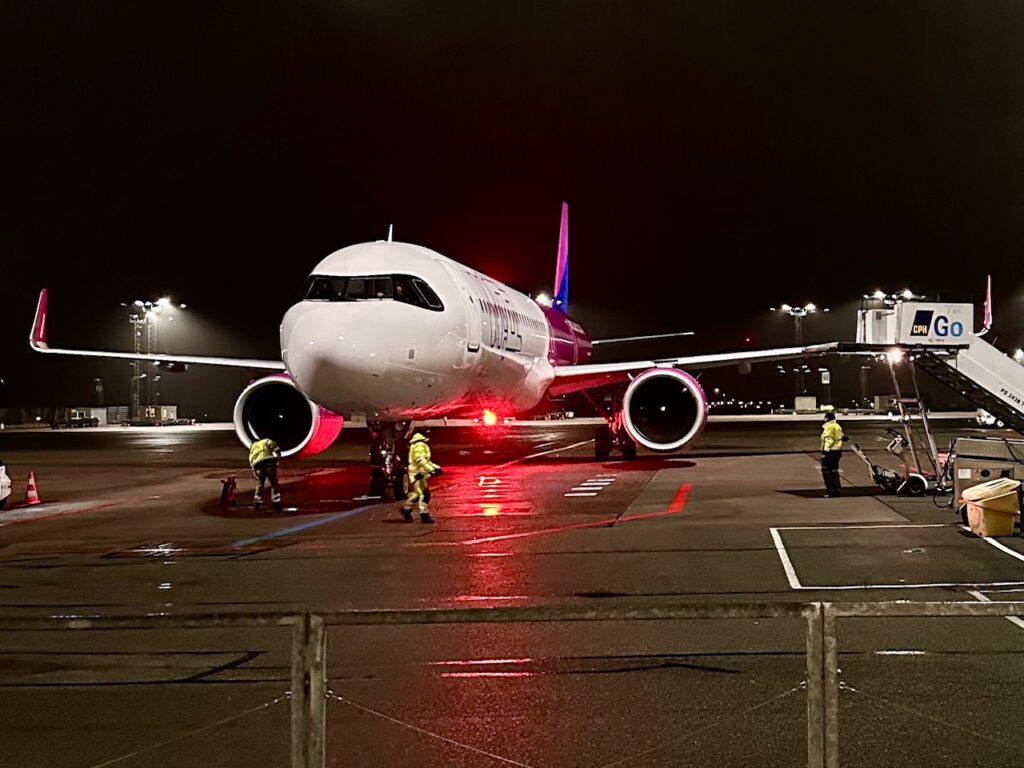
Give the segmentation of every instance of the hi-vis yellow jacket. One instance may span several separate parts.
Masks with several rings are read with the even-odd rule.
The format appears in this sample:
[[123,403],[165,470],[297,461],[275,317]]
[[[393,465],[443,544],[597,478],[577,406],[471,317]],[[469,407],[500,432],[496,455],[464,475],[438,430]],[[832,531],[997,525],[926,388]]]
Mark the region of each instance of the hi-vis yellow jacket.
[[427,478],[440,468],[431,461],[431,452],[426,438],[417,433],[412,439],[409,451],[408,464],[408,474],[410,479],[415,479],[415,474],[422,474],[424,478]]
[[251,467],[255,467],[260,462],[280,457],[280,448],[276,442],[269,438],[255,441],[252,445],[250,449],[249,459]]
[[830,420],[823,425],[821,440],[821,451],[836,451],[841,450],[844,437],[844,432],[836,420]]

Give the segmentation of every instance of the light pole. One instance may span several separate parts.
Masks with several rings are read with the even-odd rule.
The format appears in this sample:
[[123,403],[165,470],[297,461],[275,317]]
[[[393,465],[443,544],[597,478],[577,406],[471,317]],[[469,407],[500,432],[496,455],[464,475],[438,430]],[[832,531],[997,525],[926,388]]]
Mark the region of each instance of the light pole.
[[[796,306],[788,304],[782,304],[779,308],[771,307],[771,311],[779,311],[792,317],[794,321],[794,338],[795,346],[803,346],[803,321],[806,316],[820,312],[829,312],[829,308],[819,308],[816,304],[809,302],[802,306]],[[805,383],[804,372],[802,367],[797,374],[796,389],[795,395],[800,396],[805,392]]]
[[[158,323],[161,318],[168,323],[174,319],[174,310],[184,310],[187,304],[174,304],[169,297],[162,297],[154,301],[137,299],[132,302],[122,302],[121,306],[130,309],[129,321],[133,330],[133,354],[152,354],[158,343]],[[153,386],[154,381],[159,381],[159,377],[151,377],[141,372],[142,362],[134,359],[131,364],[131,397],[129,415],[129,421],[134,422],[140,419],[141,400],[145,400],[147,408],[153,407],[159,401],[159,393]],[[142,397],[142,381],[145,381],[145,398]]]

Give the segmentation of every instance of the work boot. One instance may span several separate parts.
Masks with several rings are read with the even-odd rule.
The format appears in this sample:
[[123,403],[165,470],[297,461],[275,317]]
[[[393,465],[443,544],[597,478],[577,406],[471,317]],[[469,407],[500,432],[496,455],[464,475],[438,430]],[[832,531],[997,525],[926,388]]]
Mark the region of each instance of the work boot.
[[423,524],[433,524],[434,521],[428,512],[420,512],[420,522]]
[[401,509],[401,513],[403,518],[405,522],[411,523],[413,520],[413,516],[412,509],[408,507],[403,506]]

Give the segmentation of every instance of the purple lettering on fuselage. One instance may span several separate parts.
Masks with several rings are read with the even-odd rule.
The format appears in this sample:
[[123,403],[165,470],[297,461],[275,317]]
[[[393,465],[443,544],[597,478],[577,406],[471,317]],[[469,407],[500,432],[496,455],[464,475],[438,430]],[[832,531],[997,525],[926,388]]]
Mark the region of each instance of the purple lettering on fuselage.
[[549,327],[549,338],[548,359],[554,365],[570,365],[587,363],[591,360],[592,352],[591,341],[581,326],[568,318],[560,312],[548,307],[541,307]]

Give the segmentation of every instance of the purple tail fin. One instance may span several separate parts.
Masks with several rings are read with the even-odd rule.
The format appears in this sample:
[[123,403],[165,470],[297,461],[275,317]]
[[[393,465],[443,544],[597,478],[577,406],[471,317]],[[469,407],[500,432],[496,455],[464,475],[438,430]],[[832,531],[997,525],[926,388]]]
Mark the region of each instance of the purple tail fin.
[[568,285],[569,277],[568,254],[568,204],[563,201],[562,206],[554,291],[552,307],[564,314],[568,314]]

